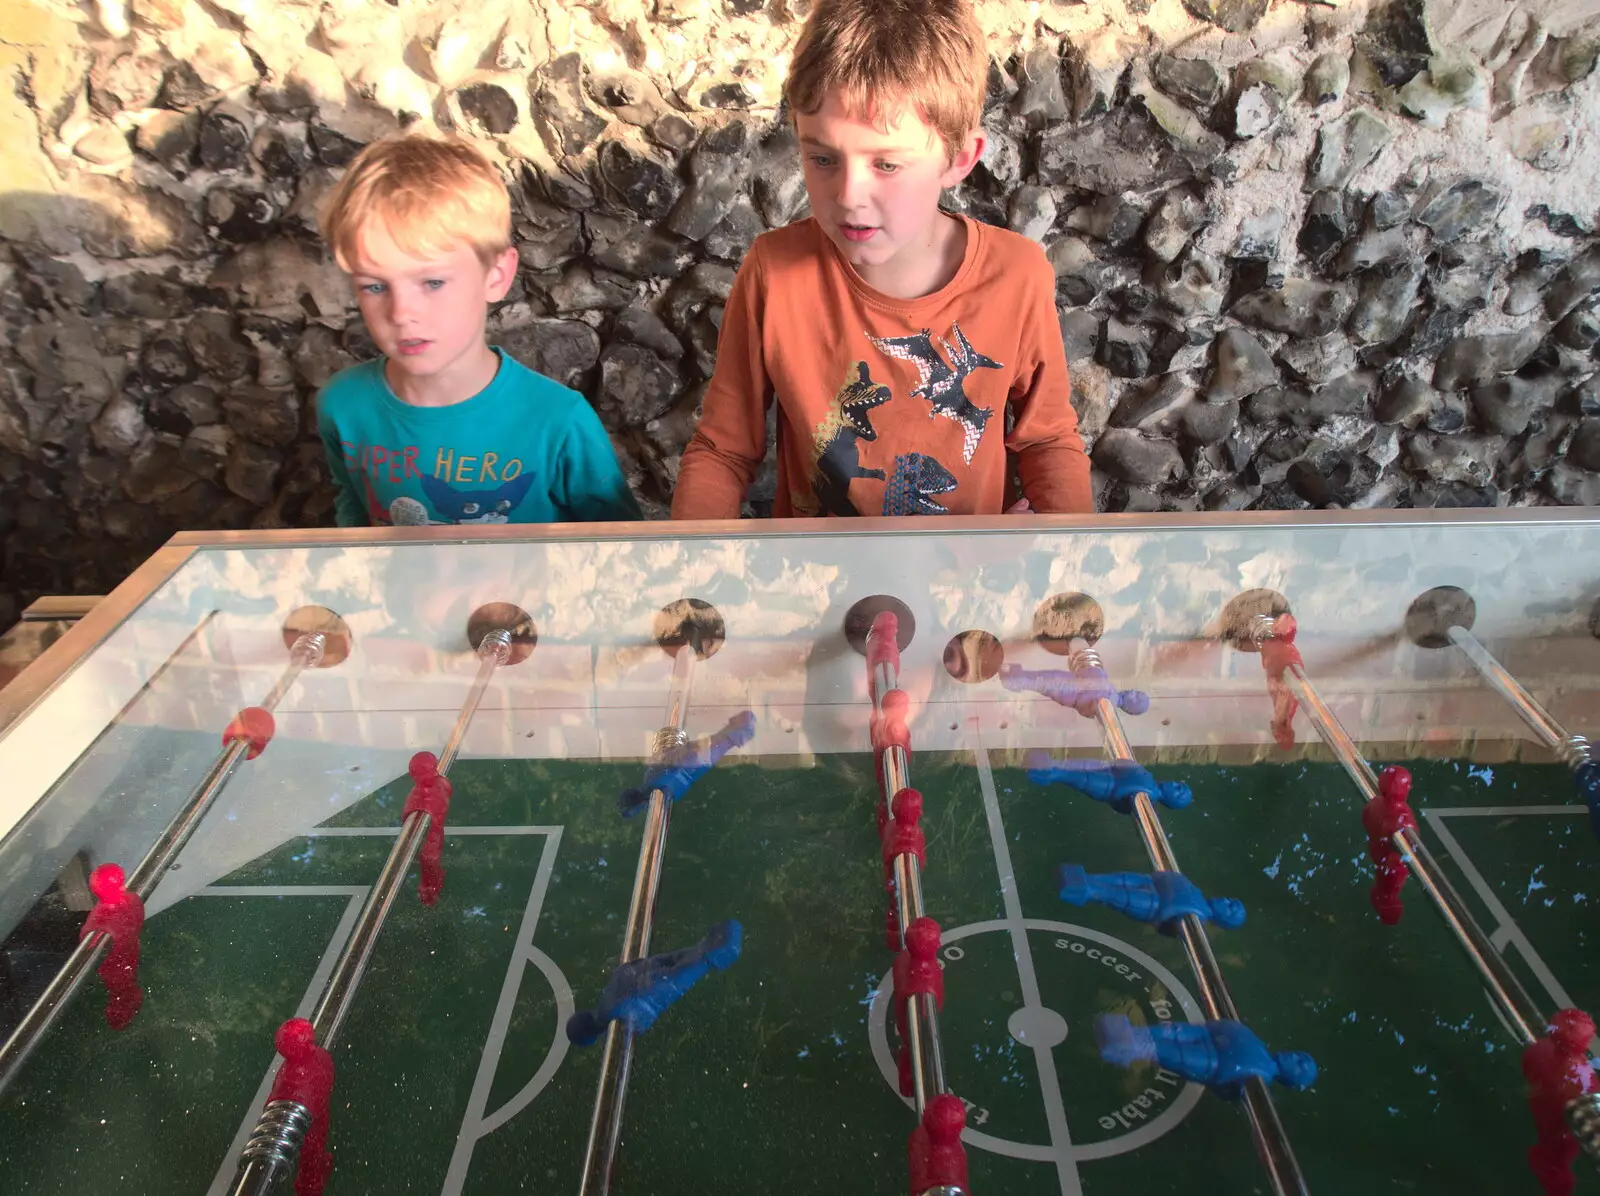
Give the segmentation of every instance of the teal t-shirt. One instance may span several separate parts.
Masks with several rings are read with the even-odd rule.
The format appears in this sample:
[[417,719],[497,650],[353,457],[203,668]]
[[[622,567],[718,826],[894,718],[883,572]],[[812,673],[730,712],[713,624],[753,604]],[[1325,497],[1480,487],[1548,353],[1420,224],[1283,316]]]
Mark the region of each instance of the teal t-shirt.
[[567,522],[641,519],[639,508],[622,475],[606,432],[593,409],[581,395],[531,370],[497,349],[500,365],[490,385],[466,401],[443,407],[415,407],[400,400],[386,383],[383,357],[345,370],[330,379],[318,397],[318,424],[337,491],[336,514],[340,526]]

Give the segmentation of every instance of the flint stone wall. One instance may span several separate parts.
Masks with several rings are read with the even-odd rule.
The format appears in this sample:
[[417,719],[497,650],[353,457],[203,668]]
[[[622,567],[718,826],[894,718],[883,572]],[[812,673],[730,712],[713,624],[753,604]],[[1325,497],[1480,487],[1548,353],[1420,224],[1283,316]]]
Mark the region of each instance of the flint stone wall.
[[[521,277],[490,320],[494,341],[592,398],[647,513],[662,517],[713,360],[724,298],[750,240],[807,212],[795,146],[775,107],[805,0],[177,0],[8,0],[0,10],[0,626],[37,593],[105,591],[176,529],[313,526],[333,520],[311,397],[333,371],[371,354],[347,286],[314,235],[316,206],[362,143],[415,124],[472,136],[501,166],[512,189]],[[979,3],[992,50],[985,159],[949,205],[1038,239],[1053,262],[1074,391],[1105,511],[1600,503],[1600,255],[1599,0],[1094,0]],[[770,468],[749,499],[756,514],[770,506]]]

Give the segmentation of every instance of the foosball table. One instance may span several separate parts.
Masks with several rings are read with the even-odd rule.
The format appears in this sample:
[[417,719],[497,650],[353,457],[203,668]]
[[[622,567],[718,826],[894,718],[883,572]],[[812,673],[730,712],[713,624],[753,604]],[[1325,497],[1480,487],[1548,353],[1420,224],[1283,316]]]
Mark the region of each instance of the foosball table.
[[431,529],[183,534],[161,550],[0,693],[0,1185],[4,1193],[583,1193],[911,1192],[911,1196],[1236,1196],[1241,1193],[1600,1193],[1600,1084],[1592,1070],[1600,959],[1586,938],[1600,910],[1600,713],[1600,514],[1566,510],[491,527],[466,540]]

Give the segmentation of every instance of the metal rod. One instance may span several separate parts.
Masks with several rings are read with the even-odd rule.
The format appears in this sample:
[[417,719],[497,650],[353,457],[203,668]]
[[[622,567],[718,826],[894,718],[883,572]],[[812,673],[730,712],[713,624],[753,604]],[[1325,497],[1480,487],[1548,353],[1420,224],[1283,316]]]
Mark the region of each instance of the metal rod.
[[478,671],[449,736],[437,759],[437,768],[441,775],[446,774],[457,756],[461,745],[496,669],[508,661],[511,650],[511,637],[509,631],[501,629],[486,634],[479,644],[478,651],[480,662]]
[[1591,759],[1592,750],[1585,736],[1568,733],[1484,647],[1471,631],[1461,625],[1452,625],[1446,630],[1450,639],[1462,652],[1488,684],[1501,695],[1540,741],[1572,769],[1576,770]]
[[940,1016],[934,997],[930,994],[920,993],[908,1009],[918,1010],[925,1034],[924,1049],[926,1057],[927,1092],[932,1095],[939,1095],[948,1091],[939,1022]]
[[[311,1016],[317,1042],[325,1049],[332,1050],[353,1001],[388,913],[422,845],[431,820],[427,813],[415,812],[404,820],[400,833],[368,895],[349,938],[334,965],[328,981]],[[479,670],[437,762],[440,775],[447,774],[494,671],[509,657],[510,635],[502,630],[487,634],[478,646]]]
[[[936,1040],[937,1010],[919,999],[908,1004],[906,1011],[906,1041],[911,1065],[913,1097],[919,1120],[929,1099],[944,1090],[943,1059]],[[920,917],[923,907],[920,879],[920,869],[915,855],[904,853],[893,858],[892,870],[895,886],[896,912],[901,942],[900,949],[905,950],[904,935],[911,922]],[[926,1034],[927,1014],[931,1010],[934,1019]]]
[[[631,1025],[618,1019],[608,1026],[598,1086],[586,1148],[580,1190],[581,1196],[602,1196],[610,1190],[620,1144],[627,1084],[630,1076],[635,1038]],[[620,959],[622,965],[648,956],[672,806],[665,793],[657,788],[650,795]],[[652,754],[659,763],[671,749],[688,742],[684,729],[692,689],[698,645],[690,641],[676,653],[666,712],[667,724],[657,733]]]
[[[875,707],[881,706],[882,697],[889,691],[898,687],[898,669],[887,661],[881,661],[872,668],[869,678],[871,685],[871,691]],[[870,630],[867,636],[869,643],[874,633]]]
[[[1503,1015],[1519,1045],[1525,1047],[1536,1041],[1548,1020],[1476,922],[1415,829],[1403,827],[1390,838],[1483,980],[1493,1003]],[[1300,663],[1291,661],[1285,671],[1289,688],[1305,708],[1317,730],[1344,767],[1366,801],[1379,797],[1378,779],[1334,714],[1326,706]],[[1581,736],[1568,737],[1464,628],[1450,627],[1450,636],[1549,746],[1559,749],[1580,744],[1587,759],[1587,747]],[[1600,1164],[1600,1108],[1584,1097],[1570,1103],[1567,1112],[1577,1141],[1590,1160]],[[1274,617],[1260,614],[1249,629],[1257,643],[1274,636]],[[1526,699],[1527,711],[1523,711],[1514,694]],[[1583,762],[1563,756],[1575,768]],[[1507,687],[1495,680],[1498,673]]]
[[[388,914],[421,847],[432,819],[427,813],[414,812],[403,820],[400,832],[367,897],[310,1018],[318,1044],[331,1052],[351,1007]],[[281,1106],[300,1108],[294,1101],[268,1103],[240,1157],[230,1196],[266,1196],[279,1177],[294,1172],[304,1125],[295,1130],[294,1121]],[[510,657],[511,633],[503,629],[487,633],[478,645],[479,669],[438,761],[438,770],[443,776],[453,761],[495,670]]]
[[[1481,643],[1468,628],[1455,624],[1447,627],[1447,635],[1490,686],[1504,698],[1535,736],[1575,773],[1592,760],[1600,760],[1585,735],[1567,732],[1491,653]],[[1516,1035],[1525,1046],[1537,1038],[1535,1027],[1548,1024],[1511,972],[1505,969],[1506,987],[1521,998],[1534,1016],[1533,1022],[1509,1005],[1497,988],[1496,977],[1487,974],[1490,961],[1504,969],[1503,961],[1490,943],[1473,950],[1471,935],[1483,936],[1469,918],[1466,928],[1457,928],[1445,906],[1434,899],[1488,983],[1492,995],[1507,1014]],[[1600,1101],[1591,1093],[1568,1103],[1567,1114],[1573,1135],[1590,1160],[1600,1165]],[[1459,908],[1461,900],[1451,892],[1450,896]],[[1418,876],[1427,889],[1427,882],[1419,871]],[[1440,879],[1447,891],[1448,883]]]
[[425,813],[415,811],[405,819],[395,844],[383,865],[310,1018],[318,1044],[331,1050],[349,1012],[382,928],[426,835],[432,818]]
[[892,801],[894,795],[909,785],[909,764],[904,749],[893,744],[882,753],[882,771],[883,799],[886,803]]
[[[915,1084],[915,1098],[919,1117],[931,1097],[948,1091],[939,1025],[940,1015],[935,999],[930,994],[920,994],[907,1010],[908,1038],[920,1039],[920,1052],[913,1046],[912,1055]],[[905,929],[925,912],[919,864],[915,854],[903,853],[893,860],[902,946],[903,950]]]
[[1509,970],[1502,957],[1468,913],[1462,901],[1414,828],[1403,828],[1392,836],[1392,841],[1479,973],[1493,1000],[1511,1026],[1521,1046],[1527,1046],[1536,1041],[1546,1020],[1518,978]]
[[[1266,1172],[1274,1196],[1304,1196],[1309,1191],[1265,1080],[1253,1076],[1245,1084],[1244,1101],[1257,1153]],[[1241,1020],[1202,923],[1195,915],[1185,915],[1177,925],[1177,934],[1199,988],[1200,1001],[1209,1020]],[[1134,795],[1133,813],[1151,865],[1161,871],[1181,871],[1149,795],[1141,792]],[[1135,760],[1115,703],[1102,697],[1095,706],[1107,754],[1116,760]],[[1090,645],[1072,654],[1071,667],[1075,670],[1100,663],[1098,654]]]
[[915,855],[903,852],[892,860],[896,891],[897,915],[901,922],[900,929],[901,945],[903,949],[905,931],[910,922],[921,916],[924,909],[920,875],[920,866]]
[[[4,1093],[49,1029],[111,947],[111,935],[96,931],[82,939],[14,1030],[0,1046],[0,1094]],[[126,889],[147,902],[233,775],[250,746],[247,740],[235,738],[223,748],[204,776],[126,880]],[[318,632],[300,635],[290,650],[288,665],[259,706],[272,712],[304,669],[317,666],[325,648],[325,636]]]
[[[1547,1020],[1478,924],[1417,832],[1403,827],[1390,838],[1488,988],[1489,995],[1524,1047],[1534,1041]],[[1378,776],[1310,680],[1302,664],[1291,662],[1285,670],[1285,682],[1304,708],[1317,731],[1351,779],[1366,803],[1379,798]],[[1260,616],[1252,631],[1258,641],[1272,637],[1272,617]]]
[[[919,994],[905,1006],[906,1044],[911,1063],[914,1106],[919,1120],[931,1098],[948,1091],[937,1004],[931,994]],[[892,860],[896,908],[903,951],[905,930],[925,913],[919,865],[915,854],[901,853]],[[882,752],[882,797],[886,803],[910,783],[910,764],[907,751],[894,744]],[[881,715],[884,697],[898,687],[898,670],[886,660],[875,665],[869,675],[874,714]]]

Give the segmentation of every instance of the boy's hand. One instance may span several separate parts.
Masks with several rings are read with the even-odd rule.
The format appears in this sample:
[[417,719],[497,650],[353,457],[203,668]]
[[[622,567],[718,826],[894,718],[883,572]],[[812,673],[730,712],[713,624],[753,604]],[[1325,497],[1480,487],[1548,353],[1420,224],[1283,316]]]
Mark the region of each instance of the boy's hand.
[[1028,499],[1024,496],[1018,500],[1015,504],[1004,512],[1006,514],[1026,514],[1035,513]]

